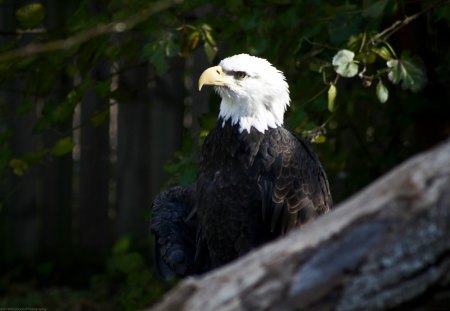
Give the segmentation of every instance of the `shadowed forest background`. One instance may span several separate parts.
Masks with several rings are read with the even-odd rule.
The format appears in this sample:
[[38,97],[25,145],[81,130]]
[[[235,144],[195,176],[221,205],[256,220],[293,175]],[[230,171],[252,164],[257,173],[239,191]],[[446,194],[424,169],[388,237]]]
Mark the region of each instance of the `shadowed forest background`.
[[[407,158],[436,144],[450,135],[450,47],[449,43],[450,5],[448,1],[415,0],[407,1],[324,1],[320,0],[226,1],[71,0],[57,1],[0,0],[0,307],[40,307],[71,310],[134,310],[154,303],[173,283],[160,282],[152,266],[152,243],[148,227],[150,206],[155,194],[169,185],[194,182],[202,141],[215,122],[220,100],[211,90],[198,93],[196,80],[204,69],[225,57],[240,53],[247,53],[265,58],[285,73],[290,88],[291,106],[286,115],[285,124],[310,139],[327,172],[335,203],[340,202]],[[344,49],[343,57],[333,57]]]

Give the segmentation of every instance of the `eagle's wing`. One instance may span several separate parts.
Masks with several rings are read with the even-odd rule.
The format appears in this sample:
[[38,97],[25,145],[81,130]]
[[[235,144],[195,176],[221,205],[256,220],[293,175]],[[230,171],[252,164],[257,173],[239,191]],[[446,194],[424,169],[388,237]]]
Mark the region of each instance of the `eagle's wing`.
[[332,201],[327,178],[317,156],[311,149],[307,142],[297,135],[285,129],[281,129],[273,133],[266,143],[261,146],[266,154],[265,172],[260,179],[260,187],[262,195],[263,220],[269,227],[271,232],[283,234],[291,228],[298,226],[317,216],[326,212],[332,207]]
[[150,224],[150,228],[155,237],[154,246],[156,267],[161,276],[165,279],[171,279],[175,274],[184,275],[192,273],[196,251],[196,218],[192,217],[195,201],[195,187],[191,185],[189,186],[179,186],[173,187],[157,195],[153,201]]

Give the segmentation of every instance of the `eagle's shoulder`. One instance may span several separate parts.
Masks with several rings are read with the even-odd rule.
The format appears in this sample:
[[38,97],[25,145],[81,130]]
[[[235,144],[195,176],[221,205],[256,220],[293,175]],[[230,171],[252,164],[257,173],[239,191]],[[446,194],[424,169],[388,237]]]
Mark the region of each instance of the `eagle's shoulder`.
[[312,150],[310,145],[299,135],[282,127],[268,131],[259,151],[263,168],[259,182],[263,200],[263,216],[271,231],[284,232],[309,220],[329,210],[332,204],[331,196],[326,175],[317,156]]

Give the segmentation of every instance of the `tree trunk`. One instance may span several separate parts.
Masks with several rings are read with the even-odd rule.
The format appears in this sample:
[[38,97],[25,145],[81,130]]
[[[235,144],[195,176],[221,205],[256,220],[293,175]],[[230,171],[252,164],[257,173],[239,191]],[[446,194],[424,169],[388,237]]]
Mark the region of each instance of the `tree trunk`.
[[[30,260],[35,258],[38,249],[39,235],[39,229],[37,199],[37,184],[38,176],[36,168],[26,170],[24,176],[7,175],[6,193],[2,194],[4,198],[5,210],[3,214],[5,228],[3,234],[10,237],[5,239],[4,254],[2,259],[6,261],[19,259],[24,260]],[[35,151],[38,147],[38,141],[32,130],[36,120],[34,111],[9,120],[12,136],[10,142],[10,147],[14,157],[19,157],[26,153]],[[13,113],[23,101],[27,86],[26,81],[16,76],[11,76],[6,86],[7,91],[0,95],[2,110]],[[6,1],[0,7],[0,25],[5,32],[5,38],[0,39],[0,45],[11,38],[6,34],[10,33],[12,37],[17,27],[14,15],[16,9],[30,2],[23,0],[21,1]],[[25,45],[32,40],[32,35],[28,34],[20,37],[20,45]]]
[[[31,259],[35,257],[37,253],[39,240],[37,198],[37,168],[33,167],[25,172],[24,176],[12,176],[12,190],[9,194],[12,198],[11,210],[14,229],[12,234],[15,253],[20,259]],[[11,148],[15,156],[20,156],[26,153],[35,151],[38,147],[38,142],[36,138],[33,134],[33,127],[36,121],[35,115],[31,113],[16,118],[12,123],[12,131]],[[18,107],[24,98],[21,96],[14,96],[9,99],[13,104],[13,107]],[[16,89],[22,90],[26,90],[26,84],[22,81],[18,80],[13,84]]]
[[[109,98],[103,98],[98,95],[95,90],[97,82],[103,82],[110,78],[110,63],[102,56],[91,69],[90,76],[92,80],[92,88],[84,94],[81,104],[81,120],[80,149],[80,187],[78,217],[79,227],[78,225],[79,247],[84,256],[89,256],[88,260],[100,263],[111,247],[111,223],[108,217],[109,199],[109,172],[110,168],[109,149],[109,117],[96,127],[89,121],[93,116],[109,106]],[[95,15],[105,10],[102,2],[90,0],[86,2],[91,15]]]
[[[10,173],[4,172],[4,178],[0,179],[0,231],[0,254],[3,263],[13,261],[13,257],[14,242],[10,237],[14,235],[13,228],[14,230],[13,221],[14,221],[13,214],[15,208],[13,205],[13,199],[11,193],[15,187],[12,183],[12,177]],[[0,26],[5,32],[14,32],[14,11],[12,5],[12,0],[5,1],[3,6],[0,6]],[[6,91],[0,89],[0,99],[4,98],[8,100],[0,100],[0,108],[4,110],[8,109],[8,105],[9,97],[14,96]],[[2,149],[0,154],[2,165],[6,166],[8,159],[7,151]],[[4,46],[8,41],[8,37],[5,33],[0,36],[0,46]],[[0,131],[4,131],[8,130],[10,126],[9,121],[6,125],[3,121],[0,125]],[[14,80],[9,83],[14,85]]]
[[130,235],[135,239],[141,239],[146,236],[146,225],[144,220],[144,214],[148,207],[149,197],[149,178],[150,172],[148,158],[149,160],[150,130],[149,132],[150,122],[150,106],[147,89],[148,81],[148,66],[143,66],[121,73],[119,81],[119,89],[126,94],[126,100],[119,104],[118,122],[117,171],[117,207],[118,215],[117,219],[118,233],[119,237],[126,235]]
[[180,149],[182,141],[184,101],[185,97],[185,89],[183,80],[184,62],[183,58],[173,58],[169,71],[157,78],[155,82],[150,89],[151,110],[150,113],[150,133],[151,138],[150,143],[150,168],[151,172],[150,181],[150,202],[155,194],[159,193],[161,187],[168,177],[163,168],[167,160],[172,158],[175,152]]
[[[209,108],[208,103],[212,90],[199,92],[198,87],[198,79],[204,70],[212,65],[208,62],[205,53],[202,49],[196,49],[188,59],[188,64],[191,74],[192,84],[189,89],[191,101],[190,109],[191,129],[191,137],[196,141],[202,129],[202,125],[200,123],[200,118],[208,113]],[[192,147],[192,150],[195,160],[200,158],[201,149],[198,144],[194,143]],[[210,114],[214,115],[216,114],[212,113]]]
[[[70,154],[64,156],[53,158],[53,165],[47,165],[41,168],[43,181],[42,186],[42,213],[41,217],[42,221],[41,229],[42,233],[41,238],[43,255],[48,258],[55,258],[55,254],[59,259],[58,262],[64,262],[61,256],[71,256],[72,234],[72,155]],[[48,29],[54,32],[58,32],[64,29],[67,18],[71,12],[69,9],[74,9],[74,1],[70,0],[63,3],[58,0],[47,0],[47,8],[46,12],[47,18],[46,24]],[[72,82],[65,72],[65,68],[62,68],[59,74],[60,78],[55,85],[50,99],[47,104],[52,101],[54,105],[58,105],[64,100],[66,95],[72,84]],[[43,136],[44,146],[49,147],[53,146],[62,136],[52,131],[48,131]],[[71,133],[73,119],[70,117],[65,123],[59,126],[58,130],[63,133]]]
[[[98,127],[94,127],[90,122],[90,118],[97,112],[109,105],[108,99],[100,98],[92,88],[85,93],[81,105],[81,123],[85,125],[81,128],[80,147],[80,183],[79,218],[79,246],[84,254],[88,254],[97,260],[101,260],[101,256],[105,255],[110,247],[110,222],[108,218],[109,171],[110,167],[109,160],[109,124],[108,119]],[[108,75],[109,68],[105,61],[100,61],[95,67],[92,72],[92,77],[94,81],[100,81]]]
[[412,158],[337,207],[333,211],[280,239],[220,269],[201,277],[186,279],[165,296],[164,300],[151,310],[341,310],[448,310],[450,301],[450,139],[443,144],[428,152]]
[[160,77],[149,77],[150,70],[148,66],[130,70],[121,74],[118,86],[127,92],[127,101],[119,103],[118,130],[118,181],[117,194],[118,216],[117,220],[119,237],[128,234],[142,241],[148,229],[144,219],[149,203],[154,194],[158,193],[167,176],[163,170],[166,159],[171,158],[181,145],[182,129],[181,125],[184,106],[184,89],[183,81],[184,63],[181,58],[176,58],[169,71]]

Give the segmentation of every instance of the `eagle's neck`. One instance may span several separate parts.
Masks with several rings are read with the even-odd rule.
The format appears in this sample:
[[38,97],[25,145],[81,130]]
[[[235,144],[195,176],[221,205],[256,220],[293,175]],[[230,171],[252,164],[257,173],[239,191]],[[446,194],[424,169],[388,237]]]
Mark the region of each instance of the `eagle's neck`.
[[225,122],[229,120],[232,125],[239,125],[239,132],[247,131],[249,134],[252,127],[258,131],[263,133],[270,128],[276,128],[283,125],[283,117],[286,105],[281,106],[277,109],[278,106],[272,102],[261,102],[242,98],[237,101],[224,97],[221,101],[219,117],[222,121],[222,127],[225,126]]
[[[268,129],[264,134],[253,127],[248,131],[240,131],[238,124],[232,124],[231,120],[224,120],[220,117],[216,128],[212,131],[205,142],[203,150],[203,159],[214,159],[213,163],[219,167],[223,167],[228,164],[232,163],[241,165],[243,169],[247,169],[252,166],[260,148],[261,143],[268,135],[272,131],[277,129]],[[234,162],[237,158],[238,162]]]

